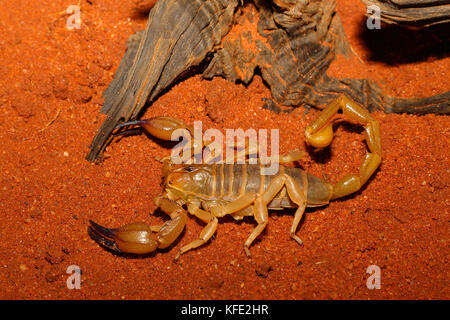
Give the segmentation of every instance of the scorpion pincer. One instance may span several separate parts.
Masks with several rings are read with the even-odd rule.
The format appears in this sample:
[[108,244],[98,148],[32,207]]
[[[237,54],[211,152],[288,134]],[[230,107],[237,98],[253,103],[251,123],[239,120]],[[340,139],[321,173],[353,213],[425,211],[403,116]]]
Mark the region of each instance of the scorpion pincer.
[[[156,205],[171,218],[160,226],[150,226],[141,222],[128,224],[116,229],[108,229],[91,221],[89,232],[92,238],[101,244],[119,253],[144,254],[168,247],[175,241],[182,232],[186,223],[188,213],[195,216],[206,224],[197,239],[181,247],[175,257],[176,260],[183,254],[206,243],[214,234],[218,226],[218,218],[229,215],[236,219],[241,219],[246,216],[253,216],[257,224],[244,243],[245,254],[250,257],[249,247],[268,225],[268,209],[296,208],[289,235],[301,245],[302,241],[295,233],[306,207],[326,206],[331,200],[343,197],[359,190],[369,179],[381,163],[381,147],[379,123],[363,108],[346,96],[342,96],[325,108],[314,122],[305,128],[306,143],[316,148],[324,148],[330,144],[333,138],[333,117],[341,110],[344,116],[364,126],[365,139],[369,150],[366,155],[357,174],[348,174],[333,185],[299,168],[284,166],[283,163],[299,160],[304,153],[296,151],[280,157],[279,172],[275,175],[261,175],[261,163],[255,164],[174,164],[169,161],[164,161],[163,176],[163,192],[155,200]],[[155,137],[165,140],[171,140],[172,132],[177,129],[186,129],[192,134],[192,128],[186,125],[180,120],[168,117],[157,117],[147,120],[126,122],[120,126],[138,125]]]

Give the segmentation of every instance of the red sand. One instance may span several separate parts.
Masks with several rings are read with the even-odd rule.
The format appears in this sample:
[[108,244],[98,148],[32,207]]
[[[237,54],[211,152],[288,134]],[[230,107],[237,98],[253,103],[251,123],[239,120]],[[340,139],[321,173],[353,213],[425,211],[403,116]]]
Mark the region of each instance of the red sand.
[[[0,220],[0,299],[368,299],[449,299],[448,237],[450,168],[448,155],[450,121],[448,116],[426,116],[374,114],[381,124],[383,159],[381,167],[361,192],[320,209],[308,210],[297,233],[305,241],[302,247],[288,237],[293,212],[271,213],[268,228],[251,247],[252,259],[245,257],[242,245],[254,226],[252,219],[237,223],[231,219],[222,219],[215,237],[209,244],[182,256],[178,263],[173,262],[177,248],[195,239],[203,226],[191,216],[183,235],[173,248],[144,259],[122,258],[103,249],[87,235],[88,219],[113,228],[134,221],[161,223],[161,216],[148,216],[156,209],[153,200],[160,192],[161,164],[155,159],[171,152],[143,136],[126,137],[108,147],[104,162],[99,165],[90,164],[84,159],[91,141],[105,116],[99,114],[102,93],[110,82],[123,54],[128,36],[145,27],[146,16],[137,11],[134,1],[82,1],[82,28],[71,32],[64,27],[68,15],[61,14],[72,2],[59,0],[35,2],[20,0],[13,3],[2,1],[3,18],[0,22],[0,57],[0,110],[3,116],[0,133],[3,146],[1,153]],[[191,123],[202,119],[204,128],[280,128],[281,152],[304,147],[303,129],[319,112],[314,110],[307,114],[300,108],[289,114],[278,115],[262,108],[261,98],[271,95],[258,76],[247,88],[219,78],[208,81],[193,77],[178,84],[149,108],[144,116],[169,115]],[[364,6],[356,0],[338,0],[338,9],[351,44],[362,63],[339,57],[329,74],[350,77],[368,77],[379,82],[389,93],[405,97],[433,95],[449,90],[449,58],[431,58],[424,61],[394,65],[373,61],[358,32],[362,27]],[[318,156],[310,154],[300,162],[303,168],[334,183],[346,173],[357,171],[366,149],[362,135],[341,124],[329,152]],[[66,268],[77,264],[82,270],[81,290],[68,290]],[[381,268],[381,290],[370,290],[366,287],[367,267],[374,264]]]

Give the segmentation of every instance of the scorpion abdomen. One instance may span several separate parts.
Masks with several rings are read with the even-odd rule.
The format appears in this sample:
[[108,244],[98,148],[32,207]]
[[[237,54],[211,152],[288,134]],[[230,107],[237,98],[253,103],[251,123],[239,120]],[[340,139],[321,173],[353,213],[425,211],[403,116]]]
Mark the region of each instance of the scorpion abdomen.
[[[299,168],[289,167],[281,165],[277,174],[269,175],[262,174],[261,165],[257,164],[212,164],[209,171],[211,175],[208,185],[205,188],[205,197],[211,199],[232,201],[246,194],[263,194],[273,179],[282,173],[293,178],[300,188],[305,191],[307,202],[307,206],[320,206],[328,204],[332,194],[332,186],[327,182]],[[268,204],[268,208],[272,209],[293,208],[298,206],[292,202],[287,193],[286,187],[283,187],[274,199]],[[306,173],[307,183],[304,183],[304,177]]]

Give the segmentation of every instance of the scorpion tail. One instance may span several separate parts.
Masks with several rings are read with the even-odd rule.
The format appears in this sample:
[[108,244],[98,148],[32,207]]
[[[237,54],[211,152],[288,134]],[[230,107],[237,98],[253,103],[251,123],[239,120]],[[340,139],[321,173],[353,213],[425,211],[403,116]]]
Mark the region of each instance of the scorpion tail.
[[358,191],[368,180],[373,174],[379,166],[381,162],[381,143],[379,123],[371,116],[369,112],[352,100],[344,95],[339,98],[324,109],[316,120],[306,128],[305,134],[307,143],[317,148],[323,148],[329,145],[333,138],[332,119],[336,115],[340,109],[344,115],[358,123],[364,126],[366,142],[369,149],[357,174],[349,174],[345,176],[335,184],[332,199],[339,198]]

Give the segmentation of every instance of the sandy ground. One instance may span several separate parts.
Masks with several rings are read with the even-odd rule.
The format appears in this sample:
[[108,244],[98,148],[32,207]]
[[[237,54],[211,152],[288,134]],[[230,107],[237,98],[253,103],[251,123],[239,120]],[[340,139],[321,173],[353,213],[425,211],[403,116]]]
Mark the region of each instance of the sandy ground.
[[[448,299],[449,191],[450,182],[448,148],[450,140],[450,121],[448,116],[390,115],[378,112],[373,115],[380,122],[383,148],[383,162],[376,174],[360,192],[319,209],[308,209],[297,234],[304,240],[302,247],[288,237],[293,212],[288,210],[271,214],[267,229],[252,246],[252,260],[245,256],[242,245],[255,224],[251,218],[238,223],[228,218],[222,219],[215,237],[206,245],[181,257],[176,264],[173,260],[178,248],[196,238],[203,225],[193,218],[189,219],[185,232],[172,247],[145,258],[124,258],[104,250],[87,235],[89,218],[112,228],[134,221],[144,221],[154,224],[163,222],[162,215],[149,215],[155,211],[153,200],[161,191],[161,163],[155,159],[169,155],[171,151],[143,135],[124,138],[110,145],[102,164],[90,164],[85,159],[89,145],[104,118],[99,112],[102,102],[101,95],[110,82],[124,52],[128,36],[145,27],[146,15],[139,12],[134,1],[81,0],[81,30],[67,30],[65,8],[77,1],[59,0],[33,2],[0,0],[2,11],[0,49],[0,139],[3,145],[0,154],[0,299],[11,299]],[[171,115],[191,124],[202,119],[204,128],[280,128],[281,152],[305,147],[303,131],[319,112],[299,108],[289,114],[276,114],[262,108],[262,99],[271,95],[259,76],[247,87],[218,78],[211,81],[193,77],[178,84],[154,103],[144,116]],[[355,55],[351,60],[339,57],[329,73],[344,77],[367,77],[377,81],[390,94],[404,97],[427,96],[448,91],[450,59],[435,51],[408,45],[402,33],[387,39],[373,38],[364,31],[364,7],[358,0],[338,0],[338,9]],[[360,129],[342,122],[337,128],[334,142],[328,150],[318,154],[310,153],[300,162],[301,167],[333,183],[346,173],[357,171],[366,149]],[[367,267],[377,265],[381,270],[381,289],[372,291],[366,287]],[[82,270],[80,290],[68,290],[66,269],[73,264]],[[397,58],[406,52],[408,59]]]

